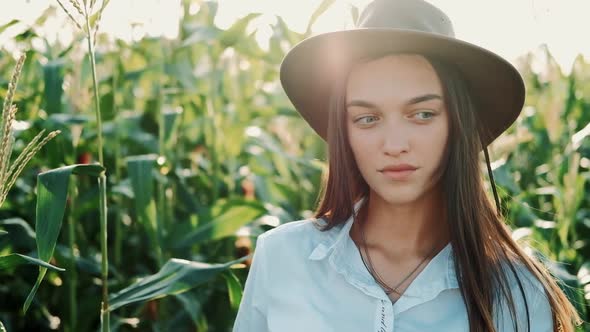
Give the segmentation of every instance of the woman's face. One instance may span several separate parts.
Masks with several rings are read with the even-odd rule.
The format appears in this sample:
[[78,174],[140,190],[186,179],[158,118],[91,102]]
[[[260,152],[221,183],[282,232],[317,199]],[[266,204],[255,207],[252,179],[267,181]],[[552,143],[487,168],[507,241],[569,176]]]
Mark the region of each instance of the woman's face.
[[[348,79],[346,90],[346,118],[349,142],[360,172],[371,189],[371,194],[377,194],[385,201],[391,204],[411,203],[430,191],[440,178],[439,168],[443,160],[449,132],[448,115],[443,98],[442,87],[437,75],[430,63],[424,57],[417,55],[391,55],[372,61],[358,64],[353,67]],[[407,164],[417,168],[413,171],[399,172],[389,172],[383,169],[394,166]]]

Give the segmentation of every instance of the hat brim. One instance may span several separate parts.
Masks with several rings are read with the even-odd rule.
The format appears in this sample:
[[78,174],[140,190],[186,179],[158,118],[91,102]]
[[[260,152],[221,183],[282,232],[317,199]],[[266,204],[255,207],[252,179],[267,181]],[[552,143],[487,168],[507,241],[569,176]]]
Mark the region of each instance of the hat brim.
[[350,64],[359,59],[374,55],[383,55],[391,53],[414,53],[435,56],[442,60],[455,64],[476,100],[480,118],[486,125],[486,132],[481,134],[485,147],[502,133],[516,120],[524,104],[525,88],[521,75],[509,62],[492,52],[467,42],[441,35],[410,30],[379,28],[360,28],[356,29],[324,33],[304,40],[292,48],[284,58],[280,68],[280,80],[286,94],[300,114],[323,140],[327,140],[328,110],[330,95],[334,82],[348,70]]

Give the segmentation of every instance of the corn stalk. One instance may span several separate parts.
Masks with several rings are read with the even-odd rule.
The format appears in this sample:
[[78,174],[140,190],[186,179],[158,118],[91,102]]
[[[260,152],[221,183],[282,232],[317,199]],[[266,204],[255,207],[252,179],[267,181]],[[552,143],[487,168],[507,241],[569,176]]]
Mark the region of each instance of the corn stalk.
[[[98,133],[97,137],[99,162],[104,168],[102,122],[96,67],[95,51],[94,46],[101,16],[103,11],[110,0],[103,0],[101,6],[97,12],[93,28],[91,25],[91,17],[96,1],[85,1],[81,3],[77,0],[68,0],[76,11],[78,16],[83,18],[84,25],[80,24],[73,13],[69,11],[61,1],[57,0],[58,4],[67,14],[77,27],[85,33],[86,37],[93,81],[94,102]],[[101,330],[104,332],[109,330],[110,321],[108,303],[108,258],[107,235],[107,217],[106,176],[105,171],[98,176],[99,196],[100,226],[101,256],[101,270],[102,292],[101,319]]]

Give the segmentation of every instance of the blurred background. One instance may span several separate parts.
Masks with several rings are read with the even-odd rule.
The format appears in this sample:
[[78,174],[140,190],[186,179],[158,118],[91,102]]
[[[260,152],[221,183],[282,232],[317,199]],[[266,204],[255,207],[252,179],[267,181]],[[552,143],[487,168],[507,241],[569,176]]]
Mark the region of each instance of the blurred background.
[[[0,208],[0,248],[0,320],[8,331],[92,331],[101,327],[101,299],[109,298],[110,318],[106,326],[113,331],[231,331],[251,259],[239,260],[253,251],[257,235],[280,224],[312,216],[323,173],[326,169],[326,146],[296,113],[280,87],[277,70],[285,53],[298,42],[314,34],[352,26],[366,0],[109,0],[5,0],[0,15],[0,97],[9,97],[9,83],[20,53],[26,54],[13,102],[19,108],[12,126],[14,134],[13,160],[41,130],[58,130],[62,133],[45,145],[25,167]],[[521,0],[473,1],[431,0],[451,17],[458,37],[490,49],[505,57],[519,69],[527,84],[526,106],[516,123],[489,147],[504,214],[514,236],[533,255],[542,255],[585,321],[590,318],[587,307],[590,296],[590,187],[590,44],[585,37],[590,2],[582,0]],[[41,214],[38,184],[38,175],[68,165],[87,165],[99,162],[106,170],[106,191],[103,195],[93,174],[81,172],[46,186],[66,190],[69,197],[46,202],[51,208],[66,209],[63,218]],[[67,271],[49,270],[40,283],[37,265],[3,264],[2,256],[18,254],[41,258],[47,254],[38,244],[43,241],[55,244],[46,261]],[[41,283],[25,315],[20,311],[32,287]],[[99,203],[104,194],[108,208],[107,223],[101,220]],[[35,226],[46,221],[51,232]],[[103,245],[102,226],[108,235]],[[586,324],[579,331],[590,331]]]
[[[566,0],[558,2],[547,0],[500,0],[492,2],[481,0],[466,1],[432,0],[431,2],[448,14],[454,24],[457,37],[492,50],[511,61],[528,52],[536,50],[541,45],[546,45],[565,73],[569,72],[577,55],[582,54],[590,58],[590,43],[583,43],[586,15],[590,10],[590,2],[583,0]],[[181,0],[126,0],[112,2],[105,8],[100,29],[110,40],[121,39],[128,41],[136,41],[146,36],[178,37],[180,21],[182,17]],[[219,0],[214,25],[226,29],[239,18],[253,12],[262,14],[250,22],[249,31],[256,31],[254,36],[264,50],[268,49],[268,40],[272,34],[272,24],[279,15],[290,28],[299,33],[305,32],[310,17],[321,1],[317,0],[303,0],[295,2],[284,0]],[[20,21],[19,26],[5,30],[0,37],[1,45],[10,45],[14,36],[23,26],[32,24],[49,7],[57,8],[54,0],[6,0],[9,10],[0,12],[0,25],[15,19]],[[312,26],[311,31],[315,34],[352,26],[351,6],[362,8],[370,1],[366,0],[343,0],[334,2]],[[56,11],[39,33],[52,42],[58,39],[65,43],[72,42],[74,30],[64,11]],[[195,12],[198,8],[196,3],[188,9]]]

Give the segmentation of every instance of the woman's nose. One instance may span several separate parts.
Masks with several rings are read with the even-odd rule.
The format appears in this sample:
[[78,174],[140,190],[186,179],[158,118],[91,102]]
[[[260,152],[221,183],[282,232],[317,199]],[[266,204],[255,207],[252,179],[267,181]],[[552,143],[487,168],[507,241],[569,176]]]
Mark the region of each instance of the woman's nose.
[[393,156],[397,156],[405,152],[408,152],[410,147],[409,140],[409,136],[406,129],[401,125],[400,121],[388,121],[390,122],[384,129],[382,133],[383,136],[382,141],[382,149],[385,154]]

